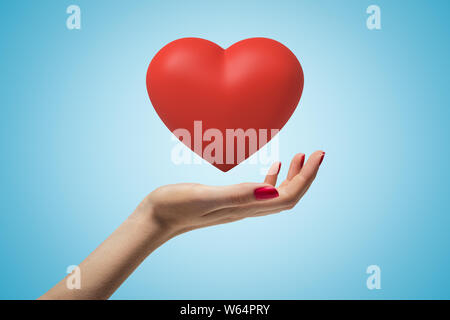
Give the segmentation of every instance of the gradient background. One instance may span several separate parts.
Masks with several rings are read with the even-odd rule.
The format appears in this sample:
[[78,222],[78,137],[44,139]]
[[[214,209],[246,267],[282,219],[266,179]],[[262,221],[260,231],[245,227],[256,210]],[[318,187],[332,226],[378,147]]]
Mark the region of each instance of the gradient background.
[[[301,299],[308,298],[371,299],[450,298],[449,171],[448,166],[450,126],[449,97],[449,1],[384,1],[380,0],[314,1],[11,1],[0,4],[0,152],[0,299],[35,299],[64,277],[67,266],[79,263],[130,214],[143,197],[159,185],[180,182],[197,182],[217,185],[262,180],[258,165],[243,164],[226,174],[209,165],[174,165],[170,160],[172,137],[151,106],[145,87],[145,74],[151,58],[166,43],[185,36],[203,37],[226,47],[244,38],[259,36],[273,38],[287,45],[298,57],[305,72],[305,88],[299,107],[280,134],[280,160],[284,163],[281,174],[285,176],[291,157],[296,153],[324,149],[327,154],[315,184],[293,211],[190,232],[171,240],[151,255],[112,297],[118,299]],[[371,3],[381,6],[382,31],[371,31],[366,28],[366,9]],[[82,30],[66,29],[66,9],[71,3],[81,6]],[[366,289],[366,268],[373,263],[382,269],[381,290]]]

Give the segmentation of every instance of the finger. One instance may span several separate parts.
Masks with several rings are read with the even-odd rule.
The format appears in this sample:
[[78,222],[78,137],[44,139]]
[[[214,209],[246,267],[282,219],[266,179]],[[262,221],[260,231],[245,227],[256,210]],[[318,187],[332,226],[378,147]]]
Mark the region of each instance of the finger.
[[206,223],[201,226],[202,227],[212,226],[222,224],[235,222],[241,220],[245,218],[246,217],[231,216],[227,216],[219,214],[215,214],[214,218],[207,217],[209,218],[204,221],[208,221]]
[[289,209],[290,205],[284,200],[282,200],[281,197],[268,202],[261,202],[250,204],[229,208],[225,208],[214,211],[205,216],[210,222],[221,221],[225,219],[233,219],[238,220],[243,219],[248,217],[252,217],[272,214],[280,212]]
[[287,209],[283,208],[279,208],[277,209],[267,210],[256,212],[258,213],[251,215],[253,216],[249,216],[249,218],[256,217],[258,217],[270,215],[279,213]]
[[216,219],[205,219],[205,222],[197,225],[182,229],[177,235],[183,233],[193,230],[206,227],[218,225],[223,224],[230,223],[241,220],[244,218],[234,217],[224,217],[226,218]]
[[232,221],[239,220],[244,218],[253,216],[263,210],[264,210],[264,206],[260,207],[257,203],[255,204],[250,204],[232,207],[222,208],[209,213],[203,216],[205,223],[215,224],[221,221],[228,220]]
[[[297,175],[283,187],[278,188],[277,191],[279,196],[267,201],[253,201],[246,203],[242,201],[240,206],[236,207],[232,214],[237,217],[247,217],[264,211],[268,214],[272,212],[277,212],[293,208],[299,200],[309,188],[316,175],[325,153],[321,151],[317,151],[311,155],[308,160]],[[230,212],[224,211],[224,216]],[[221,216],[222,212],[218,212],[218,215]]]
[[280,190],[280,196],[268,201],[258,201],[238,206],[223,208],[214,211],[202,216],[210,221],[216,221],[224,219],[242,219],[248,217],[252,217],[262,212],[266,213],[266,214],[278,212],[285,210],[289,208],[289,203],[284,199],[282,199],[281,192],[283,190]]
[[279,196],[278,190],[272,186],[267,184],[243,183],[243,184],[221,187],[221,196],[216,195],[215,203],[216,201],[215,210],[204,213],[203,218],[206,221],[216,221],[220,219],[235,218],[243,218],[255,214],[263,208],[278,207],[279,205],[272,204]]
[[287,187],[287,193],[288,197],[293,197],[298,201],[303,195],[307,190],[314,180],[326,153],[322,151],[316,151],[311,155],[306,163],[297,175],[292,179]]
[[[208,213],[206,217],[211,221],[217,221],[223,219],[239,219],[259,215],[265,215],[275,213],[293,208],[309,187],[314,179],[321,162],[323,160],[324,152],[319,151],[312,154],[301,170],[286,186],[276,189],[269,185],[259,184],[243,184],[225,187],[229,190],[223,194],[227,197],[225,208]],[[265,188],[275,189],[278,195],[266,201],[256,201],[255,190]],[[243,190],[239,193],[237,189],[248,189],[244,192]],[[250,194],[253,188],[253,196]]]
[[230,207],[240,206],[245,205],[266,201],[279,196],[277,189],[271,185],[266,183],[244,183],[221,187],[213,187],[212,192],[208,194],[216,203],[216,209]]
[[289,171],[288,170],[287,180],[289,181],[299,173],[303,166],[305,159],[305,154],[301,153],[299,153],[295,155],[290,164]]
[[277,178],[281,168],[281,162],[275,162],[270,168],[265,178],[265,179],[264,183],[271,184],[269,185],[275,186],[277,181]]

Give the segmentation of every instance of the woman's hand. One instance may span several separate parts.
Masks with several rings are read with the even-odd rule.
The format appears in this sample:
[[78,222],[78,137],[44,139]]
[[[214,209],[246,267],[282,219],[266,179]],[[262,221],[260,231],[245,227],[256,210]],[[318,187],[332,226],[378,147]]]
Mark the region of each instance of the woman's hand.
[[66,284],[71,281],[70,275],[61,281],[39,299],[108,299],[115,291],[148,255],[169,239],[181,233],[198,228],[235,221],[245,218],[270,214],[293,208],[313,182],[324,156],[324,152],[318,151],[311,155],[304,165],[305,154],[297,154],[292,160],[286,180],[276,189],[275,187],[281,163],[277,162],[271,168],[263,183],[247,183],[222,187],[215,187],[196,184],[184,184],[170,185],[159,188],[147,196],[128,219],[119,227],[79,265],[80,289],[72,289]]
[[198,228],[235,221],[245,218],[266,215],[293,208],[309,188],[317,173],[325,153],[321,151],[315,151],[304,165],[305,155],[300,153],[293,158],[286,179],[276,189],[275,187],[280,169],[281,163],[277,162],[272,165],[263,183],[245,183],[228,186],[209,186],[198,184],[181,184],[169,185],[158,188],[147,196],[133,213],[132,217],[146,220],[152,224],[156,224],[169,233],[175,235]]

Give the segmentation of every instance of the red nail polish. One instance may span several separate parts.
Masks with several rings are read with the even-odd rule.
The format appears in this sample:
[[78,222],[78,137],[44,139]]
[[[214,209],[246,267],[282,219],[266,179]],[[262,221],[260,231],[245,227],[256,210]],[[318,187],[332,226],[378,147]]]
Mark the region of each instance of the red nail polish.
[[263,200],[275,198],[279,196],[277,189],[273,187],[262,187],[254,190],[254,195],[257,200]]
[[300,162],[300,168],[302,168],[304,164],[305,160],[305,154],[303,154]]
[[279,174],[281,167],[281,163],[280,161],[277,173],[277,176]]
[[325,152],[323,152],[320,159],[319,166],[320,166],[324,158],[325,154]]

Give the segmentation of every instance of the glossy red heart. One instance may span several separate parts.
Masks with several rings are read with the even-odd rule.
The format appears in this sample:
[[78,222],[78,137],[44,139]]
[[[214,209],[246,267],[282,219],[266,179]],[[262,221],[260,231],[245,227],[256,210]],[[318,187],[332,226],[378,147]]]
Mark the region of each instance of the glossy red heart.
[[[286,47],[277,41],[265,38],[252,38],[240,41],[225,50],[216,44],[207,40],[196,38],[183,38],[172,42],[163,47],[152,60],[147,71],[147,88],[151,102],[159,116],[168,128],[177,135],[179,139],[195,152],[221,170],[227,172],[259,149],[275,135],[271,133],[281,129],[292,115],[301,97],[304,81],[301,65],[293,53]],[[256,131],[257,147],[252,146],[255,138]],[[178,133],[187,132],[189,136]]]

